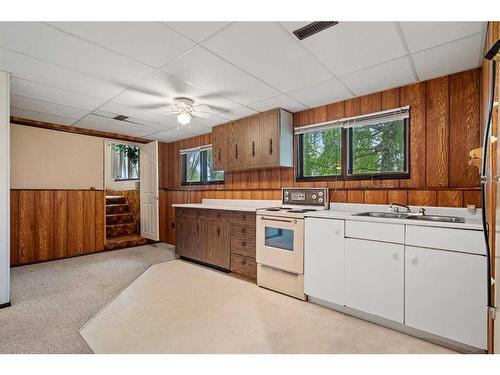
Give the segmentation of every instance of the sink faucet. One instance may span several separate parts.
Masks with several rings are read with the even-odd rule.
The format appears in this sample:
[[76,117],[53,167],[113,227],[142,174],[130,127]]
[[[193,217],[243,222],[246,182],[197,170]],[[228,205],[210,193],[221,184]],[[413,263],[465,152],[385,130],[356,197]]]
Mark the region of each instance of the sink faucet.
[[408,215],[415,216],[424,216],[425,214],[425,208],[423,208],[423,207],[419,209],[418,213],[412,213],[410,207],[407,205],[392,202],[389,207],[391,211],[391,212],[398,213],[399,211],[399,207],[405,208],[407,211]]
[[393,212],[395,213],[399,212],[399,208],[405,208],[407,211],[407,213],[411,213],[411,210],[409,206],[407,205],[401,204],[394,202],[392,202],[389,207],[392,213]]

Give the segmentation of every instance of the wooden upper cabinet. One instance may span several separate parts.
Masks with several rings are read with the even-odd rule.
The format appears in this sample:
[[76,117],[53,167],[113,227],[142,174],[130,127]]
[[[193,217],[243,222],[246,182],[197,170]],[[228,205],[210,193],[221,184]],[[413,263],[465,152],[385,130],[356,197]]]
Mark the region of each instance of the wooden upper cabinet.
[[234,171],[262,168],[285,167],[293,167],[293,121],[292,114],[281,109],[276,109],[238,120],[231,123],[213,127],[212,144],[215,154],[215,170]]
[[228,139],[229,141],[228,133],[230,129],[231,125],[230,123],[213,127],[212,132],[212,139],[213,161],[213,166],[214,170],[218,171],[222,171],[226,168],[227,164],[228,156]]

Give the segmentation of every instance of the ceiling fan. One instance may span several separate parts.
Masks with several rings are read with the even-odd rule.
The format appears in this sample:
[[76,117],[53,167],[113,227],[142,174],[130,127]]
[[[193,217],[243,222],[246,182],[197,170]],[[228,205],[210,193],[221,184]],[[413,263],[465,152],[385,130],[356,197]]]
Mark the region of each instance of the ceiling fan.
[[179,129],[180,125],[188,125],[190,128],[190,123],[193,117],[207,118],[213,115],[211,112],[211,108],[207,105],[194,105],[194,100],[184,97],[177,97],[173,99],[173,104],[169,105],[167,109],[166,115],[173,114],[177,114],[177,129]]

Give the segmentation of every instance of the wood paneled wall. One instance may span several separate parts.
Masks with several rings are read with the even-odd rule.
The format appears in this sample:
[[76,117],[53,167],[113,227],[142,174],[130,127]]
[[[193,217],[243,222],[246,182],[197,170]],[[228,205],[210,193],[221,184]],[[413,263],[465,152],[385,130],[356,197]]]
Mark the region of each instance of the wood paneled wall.
[[105,244],[105,191],[83,190],[11,190],[11,266],[28,264],[103,251]]
[[289,168],[256,170],[242,172],[226,173],[224,184],[203,186],[181,186],[179,150],[211,143],[211,135],[207,134],[171,143],[160,145],[160,220],[162,241],[175,243],[174,214],[171,203],[190,203],[199,202],[204,198],[261,199],[280,199],[281,187],[330,187],[330,201],[338,202],[387,204],[392,201],[416,205],[463,207],[470,203],[480,207],[479,174],[477,168],[468,165],[468,152],[480,146],[480,97],[481,69],[474,69],[460,73],[331,104],[300,112],[294,114],[294,126],[297,127],[338,118],[359,115],[406,105],[410,105],[410,178],[401,180],[331,181],[317,182],[295,182],[295,169]]

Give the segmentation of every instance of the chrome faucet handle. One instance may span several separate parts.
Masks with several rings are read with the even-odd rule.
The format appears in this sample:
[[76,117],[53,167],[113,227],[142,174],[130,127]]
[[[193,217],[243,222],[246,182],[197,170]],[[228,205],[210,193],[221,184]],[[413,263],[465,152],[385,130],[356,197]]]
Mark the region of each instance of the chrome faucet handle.
[[399,212],[399,208],[396,206],[390,206],[389,208],[390,212],[394,213],[398,213]]
[[425,213],[426,209],[422,207],[419,209],[419,213],[423,215],[425,215]]
[[407,213],[410,213],[411,211],[410,207],[408,205],[396,203],[397,202],[391,202],[389,208],[390,208],[392,212],[399,212],[399,207],[404,208],[407,210]]

